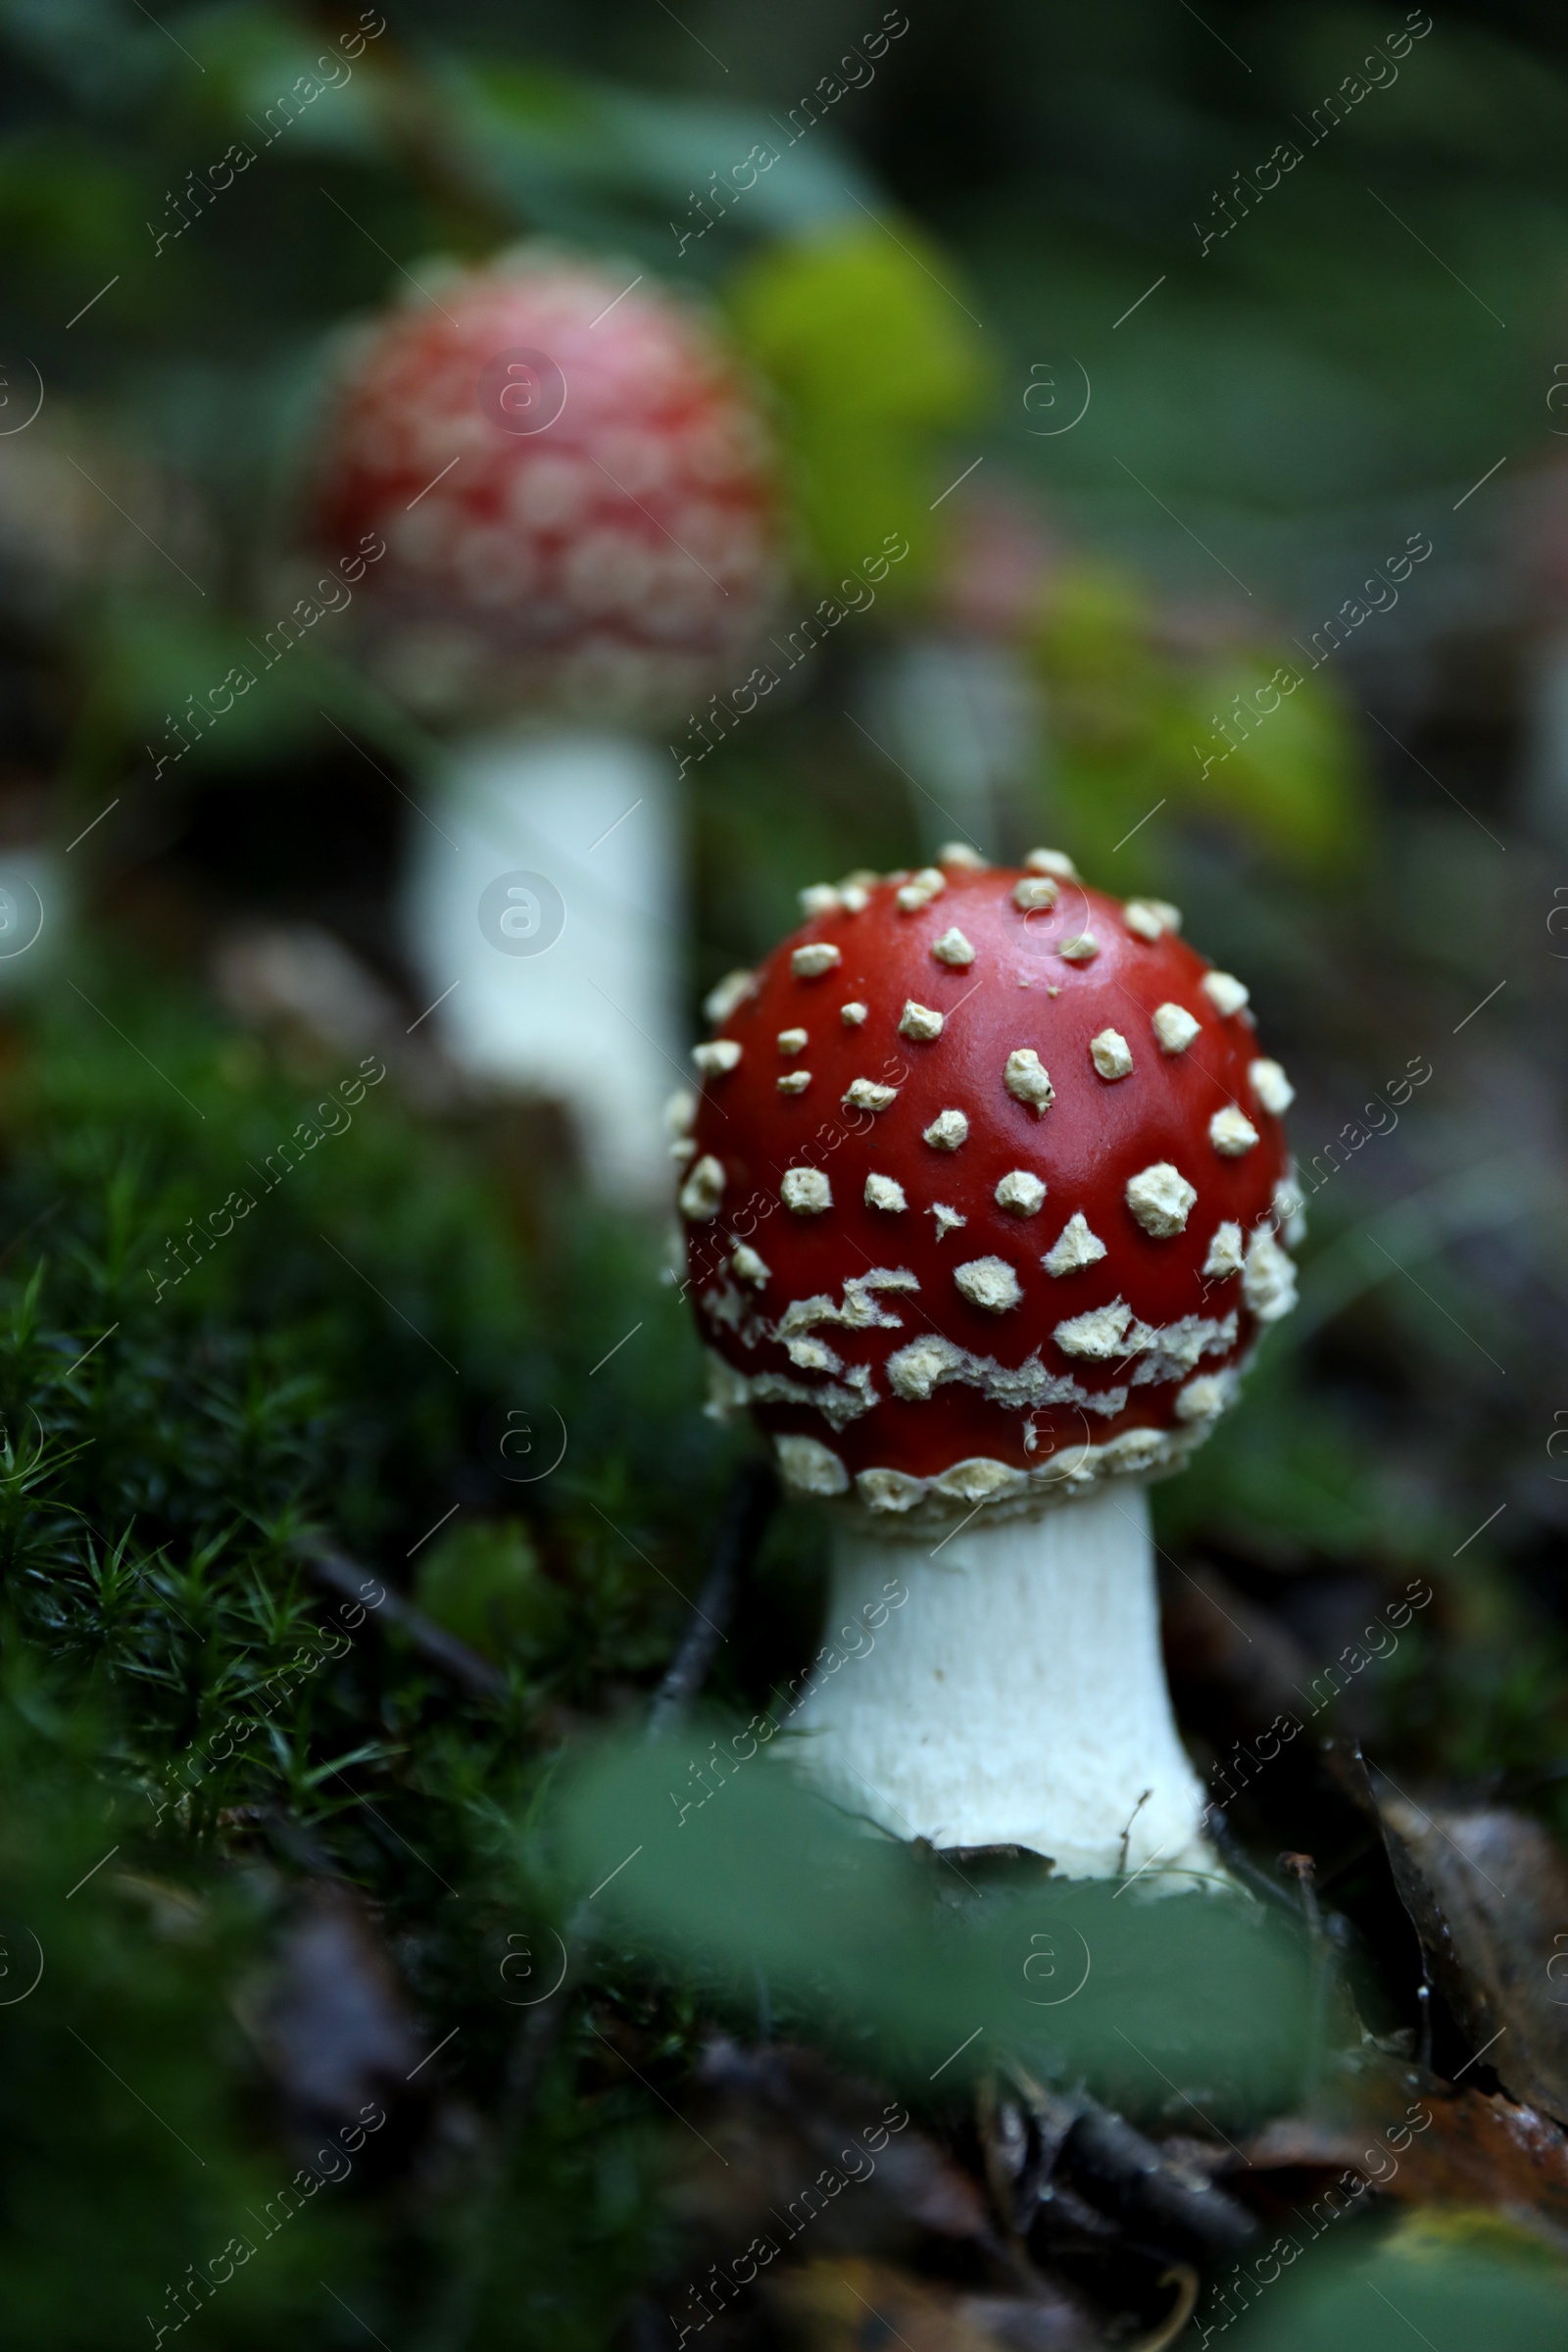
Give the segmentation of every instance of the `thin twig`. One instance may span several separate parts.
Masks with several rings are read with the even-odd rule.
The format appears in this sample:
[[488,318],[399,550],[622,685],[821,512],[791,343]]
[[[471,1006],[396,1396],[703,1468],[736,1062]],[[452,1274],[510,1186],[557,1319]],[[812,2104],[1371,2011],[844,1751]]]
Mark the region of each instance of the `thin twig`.
[[[505,1695],[509,1687],[507,1677],[490,1662],[404,1599],[386,1580],[328,1545],[312,1544],[303,1547],[306,1564],[316,1579],[340,1596],[360,1605],[377,1622],[395,1624],[426,1661],[436,1666],[477,1696],[494,1699]],[[367,1592],[377,1589],[381,1597],[371,1601]]]
[[737,1602],[743,1580],[756,1555],[778,1499],[777,1480],[769,1464],[755,1460],[738,1471],[725,1504],[707,1580],[692,1609],[691,1619],[649,1713],[649,1738],[656,1738],[676,1727],[701,1691]]

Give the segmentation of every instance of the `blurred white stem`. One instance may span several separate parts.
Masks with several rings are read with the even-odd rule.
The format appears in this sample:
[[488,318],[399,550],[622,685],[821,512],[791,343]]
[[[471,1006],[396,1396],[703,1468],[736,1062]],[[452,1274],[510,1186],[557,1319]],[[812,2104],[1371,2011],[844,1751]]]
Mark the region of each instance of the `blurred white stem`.
[[[1131,1486],[1027,1519],[975,1522],[948,1538],[890,1539],[841,1523],[834,1538],[832,1603],[824,1640],[838,1652],[875,1642],[815,1684],[791,1725],[804,1734],[797,1760],[836,1801],[907,1840],[919,1837],[942,1848],[1018,1844],[1053,1857],[1061,1876],[1103,1879],[1149,1867],[1142,1883],[1217,1870],[1200,1831],[1204,1794],[1176,1732],[1164,1677],[1147,1493]],[[907,1589],[907,1601],[885,1614],[892,1580]]]
[[1009,793],[1026,779],[1041,722],[1038,692],[1019,655],[1007,644],[953,637],[922,636],[898,649],[884,675],[888,717],[912,788],[910,809],[915,834],[930,852],[956,838],[965,838],[985,856],[996,856],[1003,835],[1003,811]]
[[[448,991],[432,1018],[458,1065],[502,1087],[562,1102],[574,1121],[596,1183],[613,1197],[655,1204],[667,1195],[671,1175],[661,1106],[686,1074],[679,1011],[678,952],[682,865],[678,795],[666,761],[634,736],[518,730],[457,743],[440,783],[413,816],[405,910],[413,957],[432,1003]],[[543,952],[509,953],[480,927],[480,901],[497,878],[518,871],[546,876],[565,905],[564,928]]]

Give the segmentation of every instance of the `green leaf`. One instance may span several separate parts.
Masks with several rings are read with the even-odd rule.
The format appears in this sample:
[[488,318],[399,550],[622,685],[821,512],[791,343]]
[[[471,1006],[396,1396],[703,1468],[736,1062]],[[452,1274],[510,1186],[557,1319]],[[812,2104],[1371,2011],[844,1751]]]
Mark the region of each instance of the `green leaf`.
[[602,1922],[660,1958],[743,1996],[759,1972],[841,2045],[871,2049],[886,2070],[912,2084],[974,2075],[1008,2051],[1058,2080],[1086,2076],[1120,2106],[1161,2111],[1186,2084],[1232,2114],[1294,2082],[1304,2027],[1304,1958],[1251,1903],[1230,1890],[1155,1894],[1098,1882],[1052,1883],[1032,1873],[963,1900],[963,1883],[839,1814],[764,1747],[768,1728],[756,1717],[747,1732],[722,1737],[716,1722],[695,1727],[684,1740],[601,1747],[564,1786],[556,1818],[569,1872]]
[[[1425,2343],[1431,2352],[1477,2352],[1481,2346],[1507,2346],[1507,2352],[1561,2352],[1568,2296],[1568,2266],[1530,2231],[1494,2214],[1434,2207],[1411,2216],[1379,2247],[1369,2250],[1363,2241],[1312,2249],[1317,2230],[1296,2210],[1275,2217],[1272,2244],[1214,2281],[1202,2342],[1223,2330],[1234,2352],[1388,2352],[1393,2343]],[[1340,2207],[1320,2199],[1317,2210],[1338,2214]]]
[[1160,871],[1159,827],[1144,825],[1156,808],[1164,825],[1196,817],[1224,817],[1287,863],[1318,869],[1354,852],[1365,831],[1362,760],[1348,720],[1332,690],[1312,676],[1293,647],[1235,646],[1198,657],[1169,649],[1160,615],[1138,584],[1110,566],[1080,563],[1057,579],[1034,636],[1034,654],[1048,700],[1050,761],[1047,789],[1063,829],[1086,864],[1102,866],[1136,827],[1139,836],[1122,860],[1128,884]]
[[981,417],[990,379],[974,323],[958,292],[959,266],[902,219],[896,235],[868,220],[829,228],[811,238],[763,250],[741,270],[728,288],[727,306],[743,345],[777,390],[791,467],[810,553],[824,574],[862,563],[891,531],[906,537],[915,558],[893,591],[906,594],[935,555],[940,529],[929,510],[943,486],[946,433]]

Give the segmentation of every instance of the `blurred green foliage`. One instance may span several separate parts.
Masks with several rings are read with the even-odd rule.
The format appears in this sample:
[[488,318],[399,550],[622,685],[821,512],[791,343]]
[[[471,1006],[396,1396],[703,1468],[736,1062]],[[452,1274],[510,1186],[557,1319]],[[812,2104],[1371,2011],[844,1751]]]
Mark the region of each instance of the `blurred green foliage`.
[[910,544],[910,566],[888,577],[894,600],[907,602],[930,573],[942,533],[930,513],[939,491],[937,436],[979,420],[993,372],[960,301],[941,280],[954,267],[918,229],[902,220],[899,233],[873,221],[764,249],[731,282],[727,300],[742,342],[778,392],[796,499],[813,568],[825,579],[862,564],[895,531]]
[[421,1556],[415,1587],[418,1604],[427,1614],[482,1654],[497,1658],[514,1656],[532,1664],[564,1646],[566,1602],[543,1575],[536,1547],[522,1525],[511,1521],[456,1527]]
[[104,1740],[110,1724],[71,1705],[62,1676],[45,1677],[37,1653],[18,1652],[13,1634],[0,1704],[0,1758],[11,1796],[0,1833],[0,2184],[7,2224],[0,2231],[0,2289],[16,2342],[89,2349],[180,2322],[202,2300],[187,2273],[243,2236],[258,2258],[235,2246],[221,2292],[222,2340],[237,2346],[266,2346],[300,2307],[328,2251],[313,2209],[296,2216],[278,2195],[292,2184],[298,2160],[256,2143],[236,2096],[242,2054],[227,1996],[262,1921],[254,1888],[194,1884],[178,1861],[172,1882],[125,1868],[124,1841],[145,1844],[152,1819]]
[[1132,851],[1128,878],[1158,876],[1172,828],[1194,821],[1227,821],[1285,861],[1320,871],[1362,854],[1366,825],[1359,746],[1341,706],[1286,645],[1174,646],[1148,592],[1122,571],[1088,563],[1067,566],[1052,586],[1030,647],[1047,694],[1049,747],[1046,788],[1091,870],[1103,872],[1128,836],[1157,810],[1161,817]]
[[1369,2251],[1363,2230],[1296,2268],[1257,2266],[1271,2283],[1260,2290],[1254,2279],[1225,2312],[1246,2306],[1243,2316],[1206,2324],[1241,2352],[1377,2352],[1412,2333],[1436,2352],[1480,2352],[1483,2346],[1507,2344],[1510,2352],[1555,2352],[1563,2337],[1563,2313],[1568,2301],[1568,2265],[1530,2234],[1491,2212],[1433,2209],[1407,2218]]
[[604,1750],[579,1762],[559,1813],[569,1876],[624,1933],[743,2013],[760,1979],[819,2035],[917,2091],[951,2065],[956,2089],[1009,2054],[1053,2081],[1083,2080],[1115,2105],[1176,2125],[1183,2102],[1170,2074],[1206,2084],[1205,2094],[1233,2124],[1290,2101],[1298,2084],[1305,2031],[1305,1951],[1227,1891],[1160,1890],[1121,1905],[1112,1883],[1047,1884],[1038,1870],[983,1889],[849,1820],[796,1780],[771,1747],[770,1719],[754,1717],[746,1729],[699,1720],[683,1739]]

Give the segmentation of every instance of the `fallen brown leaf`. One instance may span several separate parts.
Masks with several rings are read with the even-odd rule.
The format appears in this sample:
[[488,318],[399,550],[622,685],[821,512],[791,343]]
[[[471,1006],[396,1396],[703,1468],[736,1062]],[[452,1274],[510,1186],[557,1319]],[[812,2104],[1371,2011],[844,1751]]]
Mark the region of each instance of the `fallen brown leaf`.
[[760,2231],[783,2252],[808,2231],[806,2250],[884,2250],[908,2244],[924,2232],[949,2240],[969,2240],[999,2255],[990,2215],[978,2186],[910,2122],[907,2108],[884,2088],[839,2074],[814,2052],[783,2043],[753,2050],[722,2038],[710,2046],[700,2071],[696,2120],[710,2156],[695,2151],[672,2187],[672,2209],[688,2227],[738,2252]]
[[1500,1807],[1465,1809],[1438,1804],[1425,1806],[1374,1773],[1372,1786],[1395,1882],[1420,1939],[1437,1984],[1473,2048],[1516,2099],[1560,2120],[1568,2119],[1568,1862],[1543,1826],[1529,1817]]
[[1483,2208],[1505,2216],[1561,2251],[1568,2250],[1568,2134],[1552,2119],[1504,2097],[1466,2088],[1451,2090],[1432,2083],[1411,2095],[1409,2075],[1362,2087],[1363,2120],[1288,2116],[1268,2123],[1226,2167],[1240,2185],[1247,2177],[1278,2172],[1357,2173],[1395,2201],[1411,2206]]

